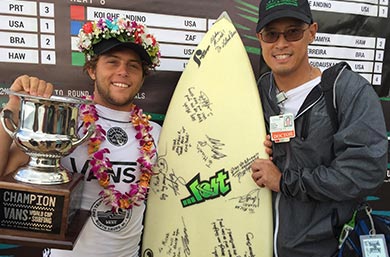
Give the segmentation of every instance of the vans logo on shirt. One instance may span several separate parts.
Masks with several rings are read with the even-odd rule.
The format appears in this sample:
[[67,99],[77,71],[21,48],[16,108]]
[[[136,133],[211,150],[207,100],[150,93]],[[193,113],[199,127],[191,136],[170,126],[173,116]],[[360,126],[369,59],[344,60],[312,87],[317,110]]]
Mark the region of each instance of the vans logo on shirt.
[[[136,173],[135,175],[137,164],[136,162],[116,161],[111,160],[112,169],[109,173],[110,177],[110,181],[113,183],[121,183],[119,182],[128,183],[134,183],[136,179]],[[76,163],[77,163],[76,159],[72,157],[70,160],[72,168],[72,172],[84,174],[86,176],[85,180],[90,181],[96,179],[96,178],[90,170],[89,164],[89,160],[85,161],[83,166],[78,171]]]

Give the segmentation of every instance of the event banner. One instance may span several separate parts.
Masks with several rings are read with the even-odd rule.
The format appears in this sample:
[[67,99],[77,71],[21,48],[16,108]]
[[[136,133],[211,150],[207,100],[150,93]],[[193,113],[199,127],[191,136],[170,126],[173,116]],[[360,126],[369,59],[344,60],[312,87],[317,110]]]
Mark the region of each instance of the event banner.
[[[205,34],[222,12],[227,11],[243,41],[252,64],[256,77],[268,69],[261,58],[261,50],[255,33],[259,0],[167,0],[161,1],[147,0],[0,0],[0,106],[6,102],[8,98],[3,89],[9,88],[16,76],[27,74],[38,77],[55,84],[55,95],[79,97],[92,93],[93,83],[82,70],[86,59],[77,49],[77,34],[85,21],[101,18],[126,17],[134,21],[145,23],[160,42],[162,58],[160,66],[147,78],[143,87],[136,97],[136,103],[152,115],[153,119],[162,124],[169,102],[179,78],[195,48]],[[322,70],[340,61],[347,61],[354,71],[358,72],[372,84],[378,95],[382,99],[386,117],[390,116],[390,107],[387,103],[390,85],[389,68],[390,59],[389,44],[390,34],[388,0],[309,0],[315,20],[319,25],[319,31],[314,42],[310,45],[308,51],[310,63]],[[389,215],[384,205],[385,191],[389,194],[388,182],[373,200],[380,199],[375,208]],[[236,99],[230,99],[233,105]],[[390,179],[388,172],[386,182]],[[219,77],[224,74],[214,74]]]

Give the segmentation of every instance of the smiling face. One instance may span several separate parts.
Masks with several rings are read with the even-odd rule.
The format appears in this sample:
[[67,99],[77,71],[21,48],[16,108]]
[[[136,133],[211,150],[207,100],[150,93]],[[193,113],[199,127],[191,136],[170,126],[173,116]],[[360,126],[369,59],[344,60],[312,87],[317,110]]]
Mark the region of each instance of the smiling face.
[[[273,72],[274,76],[287,77],[297,77],[304,76],[307,71],[309,66],[308,57],[308,45],[314,40],[317,29],[317,24],[315,23],[310,25],[296,19],[290,18],[284,18],[273,21],[266,25],[264,29],[257,34],[261,47],[264,60]],[[280,34],[278,39],[272,43],[268,43],[263,40],[260,33],[269,33],[273,34],[281,32],[293,34],[297,31],[302,31],[303,36],[300,40],[287,42],[285,35]]]
[[115,48],[115,49],[99,56],[95,67],[88,68],[88,74],[94,81],[94,85],[95,89],[94,94],[95,98],[94,99],[95,102],[111,109],[125,111],[129,111],[134,98],[141,88],[144,81],[144,75],[142,62],[138,54],[129,48]]

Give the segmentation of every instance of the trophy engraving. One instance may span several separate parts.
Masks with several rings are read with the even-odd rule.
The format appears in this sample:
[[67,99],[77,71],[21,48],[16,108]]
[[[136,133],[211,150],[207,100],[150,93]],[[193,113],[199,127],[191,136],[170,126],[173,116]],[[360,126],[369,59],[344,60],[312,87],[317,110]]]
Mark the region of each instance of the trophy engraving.
[[6,93],[18,96],[20,101],[19,119],[16,125],[13,118],[15,114],[8,110],[3,110],[0,115],[0,121],[4,129],[10,136],[18,147],[30,157],[28,164],[18,169],[15,173],[0,179],[0,242],[21,243],[27,245],[68,249],[72,249],[83,224],[89,215],[80,210],[81,196],[83,188],[83,174],[72,174],[61,166],[60,159],[69,154],[79,145],[86,141],[94,132],[94,128],[90,127],[87,133],[80,138],[77,132],[80,104],[92,104],[90,100],[67,97],[53,96],[46,98],[34,96],[23,93],[7,90]]

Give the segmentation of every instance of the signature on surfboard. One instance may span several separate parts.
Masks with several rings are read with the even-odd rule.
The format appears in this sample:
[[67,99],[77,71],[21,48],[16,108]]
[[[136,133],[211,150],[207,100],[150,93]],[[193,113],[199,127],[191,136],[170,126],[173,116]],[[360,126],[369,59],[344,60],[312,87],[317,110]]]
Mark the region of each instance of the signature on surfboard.
[[180,193],[180,185],[186,186],[186,182],[184,178],[176,175],[174,170],[169,171],[168,163],[164,157],[166,155],[162,155],[158,157],[157,164],[157,174],[154,181],[153,182],[153,191],[156,193],[161,193],[160,198],[161,200],[165,200],[168,196],[168,189],[172,190],[175,196],[179,195]]
[[[161,242],[161,244],[158,250],[159,253],[163,253],[167,256],[181,256],[180,252],[184,254],[184,256],[189,256],[191,255],[190,244],[190,240],[188,230],[185,223],[183,215],[181,218],[183,227],[179,227],[171,231],[166,233],[164,238]],[[149,255],[146,256],[153,256],[153,254]],[[178,242],[181,242],[181,247],[180,245]]]
[[243,195],[236,197],[231,198],[228,200],[235,200],[236,205],[235,208],[241,210],[245,212],[247,211],[253,213],[255,212],[255,208],[258,208],[260,205],[260,194],[261,188],[256,188],[244,195]]
[[202,91],[198,92],[196,88],[194,87],[190,87],[189,89],[188,87],[188,92],[184,97],[184,101],[183,105],[185,113],[189,116],[192,121],[200,123],[206,120],[214,115],[213,113],[212,104],[208,97],[206,93]]
[[225,145],[221,140],[205,135],[206,139],[202,141],[198,141],[197,146],[197,151],[201,156],[202,160],[205,162],[205,166],[209,168],[210,168],[214,161],[215,160],[219,160],[226,157],[227,155],[223,153],[223,149]]
[[236,165],[231,168],[231,173],[233,177],[237,177],[238,178],[238,182],[241,183],[241,178],[250,173],[251,171],[250,166],[251,168],[251,165],[255,159],[259,158],[259,153],[255,153],[254,155],[248,157],[243,160],[242,160]]

